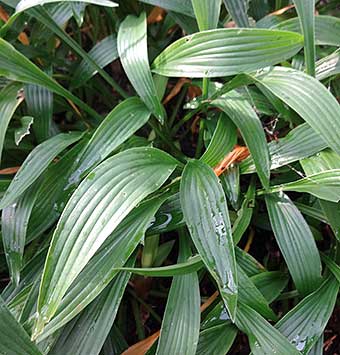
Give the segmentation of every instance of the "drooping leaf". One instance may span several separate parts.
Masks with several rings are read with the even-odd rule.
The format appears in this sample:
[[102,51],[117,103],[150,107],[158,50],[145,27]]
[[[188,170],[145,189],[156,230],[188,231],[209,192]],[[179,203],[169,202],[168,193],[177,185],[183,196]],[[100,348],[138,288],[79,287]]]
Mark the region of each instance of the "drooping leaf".
[[49,3],[58,2],[70,2],[74,1],[75,2],[79,2],[79,1],[97,5],[109,7],[114,7],[118,6],[118,4],[111,1],[105,0],[21,0],[16,7],[16,12],[21,12],[35,6],[42,5]]
[[236,325],[247,334],[250,340],[251,349],[254,355],[272,354],[289,355],[296,355],[301,354],[289,342],[285,337],[253,309],[245,304],[239,302],[239,310],[236,321]]
[[153,72],[166,76],[183,77],[208,78],[233,75],[245,72],[250,72],[271,65],[278,63],[296,54],[301,48],[302,37],[292,32],[277,31],[254,29],[219,29],[201,32],[179,39],[164,50],[155,60],[152,67]]
[[55,157],[66,148],[77,141],[82,137],[82,134],[77,132],[73,132],[69,133],[62,133],[42,143],[33,149],[19,169],[7,190],[0,203],[0,210],[12,203],[30,186],[35,182],[48,166]]
[[278,194],[266,195],[265,199],[272,228],[281,251],[293,279],[296,287],[302,295],[310,293],[320,284],[321,278],[321,262],[317,247],[313,236],[308,225],[299,211],[288,197],[283,194]]
[[304,35],[305,51],[305,58],[307,73],[312,76],[315,76],[315,61],[316,56],[315,43],[315,14],[314,16],[315,8],[315,1],[303,0],[294,0],[295,6],[298,14],[303,35]]
[[308,354],[314,344],[322,334],[333,311],[339,289],[339,283],[331,275],[317,290],[305,298],[282,318],[275,326],[281,333],[287,337],[296,348],[304,354]]
[[221,0],[192,0],[192,4],[200,31],[212,30],[217,28],[221,7]]
[[234,20],[238,27],[249,27],[249,22],[247,12],[248,1],[246,0],[224,0],[224,3],[227,9],[233,20]]
[[0,75],[10,79],[32,84],[41,85],[63,97],[72,101],[86,112],[96,118],[102,119],[95,111],[73,94],[51,78],[12,46],[12,45],[5,41],[4,39],[0,38]]
[[[103,69],[104,67],[118,58],[117,39],[115,35],[111,35],[106,37],[95,45],[89,52],[88,55]],[[81,60],[83,61],[77,67],[73,77],[71,81],[71,86],[75,88],[79,87],[83,85],[93,76],[98,72],[90,63],[85,60]]]
[[0,351],[2,354],[21,355],[25,354],[30,355],[41,355],[41,353],[34,343],[30,339],[28,335],[19,323],[15,319],[11,313],[8,309],[1,296],[0,298]]
[[150,69],[147,50],[147,31],[146,14],[142,13],[139,18],[130,15],[121,23],[118,34],[117,42],[120,59],[125,71],[125,72],[136,91],[149,109],[158,119],[161,123],[164,121],[165,113],[164,109],[158,97]]
[[246,99],[235,91],[231,91],[220,98],[212,102],[213,105],[223,110],[239,129],[248,147],[254,161],[262,184],[265,188],[269,186],[270,162],[269,154],[265,134],[260,121],[254,110]]
[[[200,303],[199,282],[198,277],[196,272],[185,275],[174,276],[171,287],[168,295],[168,299],[164,315],[156,355],[179,354],[195,355],[198,341],[200,325]],[[180,249],[178,261],[183,263],[191,254],[190,247],[187,240],[185,240],[185,234],[180,237]],[[181,300],[184,302],[177,302]]]
[[[162,196],[157,198],[146,201],[136,208],[128,215],[111,235],[103,244],[95,255],[85,267],[83,271],[77,277],[64,297],[52,320],[47,324],[43,332],[37,339],[38,342],[45,339],[73,318],[103,291],[103,290],[117,274],[131,255],[144,236],[145,232],[159,207],[164,201],[166,197]],[[34,331],[33,335],[38,336]]]
[[1,161],[2,152],[5,138],[5,134],[9,123],[15,111],[20,104],[23,100],[23,96],[21,95],[20,90],[22,89],[22,85],[19,83],[14,83],[4,87],[0,92],[0,112],[1,116],[0,125],[0,159]]
[[190,161],[186,166],[183,173],[180,189],[182,210],[193,241],[203,261],[211,274],[217,283],[222,297],[229,312],[232,319],[235,319],[237,304],[237,274],[234,249],[230,224],[225,196],[218,180],[212,169],[208,167],[205,163],[198,161]]
[[135,148],[120,153],[108,159],[91,172],[74,193],[65,208],[54,234],[47,257],[38,300],[38,309],[39,317],[36,328],[38,333],[56,311],[62,299],[70,285],[103,243],[133,208],[147,196],[156,190],[164,183],[174,170],[177,163],[175,159],[163,152],[153,148]]
[[[332,149],[339,153],[340,151],[340,123],[338,119],[340,112],[340,106],[332,94],[318,81],[312,77],[301,72],[292,69],[281,67],[276,67],[256,76],[258,82],[270,91],[298,113],[324,140]],[[320,115],[324,118],[320,121]]]

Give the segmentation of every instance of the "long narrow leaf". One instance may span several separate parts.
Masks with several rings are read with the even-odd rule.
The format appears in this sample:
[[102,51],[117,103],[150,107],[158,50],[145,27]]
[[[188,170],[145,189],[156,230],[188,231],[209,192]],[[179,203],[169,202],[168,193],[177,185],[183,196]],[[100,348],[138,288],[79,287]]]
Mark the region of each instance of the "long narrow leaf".
[[238,27],[249,27],[249,22],[247,12],[248,0],[224,0],[224,3],[227,9],[233,20],[234,20]]
[[192,0],[192,3],[197,21],[200,31],[212,30],[217,28],[221,7],[221,0]]

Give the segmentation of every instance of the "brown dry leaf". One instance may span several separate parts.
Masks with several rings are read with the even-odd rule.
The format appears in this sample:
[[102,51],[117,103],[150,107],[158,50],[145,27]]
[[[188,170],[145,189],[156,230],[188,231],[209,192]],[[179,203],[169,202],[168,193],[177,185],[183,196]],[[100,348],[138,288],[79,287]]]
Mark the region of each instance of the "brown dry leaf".
[[16,166],[16,167],[5,168],[5,169],[0,170],[0,175],[11,175],[16,173],[20,168],[20,166]]
[[200,87],[192,85],[190,85],[188,89],[188,93],[187,94],[189,99],[192,100],[196,97],[198,97],[202,95],[202,91]]
[[186,78],[180,78],[167,96],[163,101],[164,106],[165,105],[176,96],[178,95],[184,85],[188,83],[191,83],[191,80]]
[[295,5],[291,4],[293,5],[289,5],[273,12],[268,15],[268,16],[273,15],[278,15],[276,16],[284,14],[285,12],[295,7]]
[[220,176],[231,164],[235,163],[240,162],[249,156],[249,151],[247,147],[241,146],[236,145],[234,149],[222,160],[222,162],[217,165],[214,169],[215,175]]
[[226,28],[235,28],[236,27],[236,23],[233,21],[231,21],[224,24],[225,29]]
[[165,15],[165,10],[157,6],[153,8],[153,9],[149,15],[147,19],[147,23],[150,24],[158,23],[162,21],[164,19]]

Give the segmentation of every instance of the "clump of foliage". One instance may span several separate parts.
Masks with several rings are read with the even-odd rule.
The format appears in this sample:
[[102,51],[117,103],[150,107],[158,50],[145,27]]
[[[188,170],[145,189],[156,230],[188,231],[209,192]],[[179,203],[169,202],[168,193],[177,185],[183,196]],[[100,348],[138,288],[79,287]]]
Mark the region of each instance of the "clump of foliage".
[[110,1],[0,0],[0,143],[1,235],[0,258],[0,354],[37,354],[222,354],[311,354],[334,353],[340,344],[334,329],[339,326],[339,312],[336,307],[340,278],[340,108],[337,99],[340,94],[340,25],[338,1],[286,0],[146,0]]

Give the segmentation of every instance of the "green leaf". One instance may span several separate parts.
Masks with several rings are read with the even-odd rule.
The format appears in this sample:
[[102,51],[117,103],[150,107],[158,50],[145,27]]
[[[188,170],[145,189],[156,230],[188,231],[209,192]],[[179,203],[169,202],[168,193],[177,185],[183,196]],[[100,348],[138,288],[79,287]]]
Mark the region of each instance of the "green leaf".
[[217,326],[206,329],[200,332],[196,355],[205,355],[210,354],[219,355],[223,355],[227,354],[235,340],[237,333],[237,328],[231,324],[222,324]]
[[21,94],[22,85],[19,83],[14,83],[4,87],[0,92],[0,113],[1,117],[0,124],[0,162],[1,160],[2,152],[7,128],[12,117],[17,108],[23,101],[23,97]]
[[147,31],[146,14],[142,13],[139,18],[129,15],[120,25],[117,39],[118,53],[126,74],[138,94],[149,109],[158,119],[162,123],[165,117],[165,111],[158,97],[150,69],[147,50]]
[[226,200],[220,183],[213,170],[204,163],[199,161],[190,161],[186,166],[183,173],[180,189],[181,204],[186,223],[188,227],[193,241],[201,257],[207,268],[217,283],[222,297],[228,310],[232,319],[235,319],[237,304],[237,277],[235,255],[229,218]]
[[16,7],[16,13],[21,12],[26,10],[32,7],[40,5],[44,5],[48,3],[61,2],[82,2],[103,6],[110,7],[114,7],[118,6],[118,4],[111,1],[105,0],[21,0]]
[[32,124],[34,120],[34,118],[29,116],[24,116],[20,118],[21,127],[16,129],[14,133],[14,140],[16,145],[19,145],[23,138],[28,135],[30,134],[30,129]]
[[106,338],[109,333],[114,321],[126,287],[130,277],[129,273],[124,272],[119,274],[89,306],[74,320],[65,326],[61,335],[52,349],[48,354],[55,355],[71,353],[75,355],[89,354],[96,355],[100,353]]
[[305,0],[294,0],[295,5],[297,12],[299,16],[300,23],[304,37],[305,54],[305,58],[307,73],[312,76],[315,76],[315,63],[316,59],[315,40],[315,18],[314,14],[315,10],[315,1]]
[[139,275],[151,277],[170,277],[179,275],[183,275],[195,272],[201,269],[204,265],[202,261],[200,256],[197,255],[189,258],[182,262],[172,265],[162,267],[142,268],[121,268],[121,270],[128,271]]
[[[340,46],[340,19],[337,17],[320,15],[315,17],[315,41],[317,45],[321,45]],[[302,32],[298,18],[293,18],[286,21],[284,21],[273,26],[272,28],[277,29],[298,32],[298,33]]]
[[337,280],[339,284],[340,282],[340,266],[335,263],[330,257],[325,254],[321,254],[321,258],[322,260],[335,277]]
[[[53,318],[46,326],[43,332],[37,339],[38,342],[45,339],[73,318],[93,300],[97,297],[110,282],[114,278],[138,245],[143,239],[145,232],[159,207],[164,201],[166,197],[162,196],[157,198],[146,201],[136,208],[124,219],[113,233],[107,239],[85,267],[83,271],[79,274],[64,297]],[[37,336],[35,331],[32,336]]]
[[51,78],[23,55],[10,44],[0,37],[0,75],[10,79],[32,84],[41,85],[63,97],[72,101],[90,115],[101,120],[101,116],[96,113],[95,111],[73,94]]
[[87,176],[72,196],[64,210],[53,236],[46,262],[39,295],[38,306],[39,318],[37,322],[37,330],[49,321],[58,308],[62,298],[76,277],[103,243],[133,208],[151,193],[155,191],[164,183],[174,170],[177,164],[175,159],[163,152],[153,148],[135,148],[120,153],[102,163]]
[[333,311],[336,301],[339,288],[339,284],[333,277],[329,277],[317,290],[305,298],[282,318],[275,326],[281,333],[287,337],[296,348],[304,354],[308,354],[310,350],[317,340],[322,334]]
[[320,284],[321,276],[321,262],[317,247],[313,236],[308,225],[299,211],[288,197],[282,193],[279,194],[267,195],[265,199],[272,228],[277,242],[288,267],[290,273],[294,281],[296,287],[302,295],[310,293]]
[[213,167],[222,161],[225,156],[232,150],[237,141],[237,135],[236,128],[232,122],[232,121],[227,118],[224,113],[221,113],[215,130],[212,138],[207,149],[200,159],[200,160]]
[[49,138],[53,112],[53,93],[44,87],[37,85],[26,85],[25,90],[25,98],[29,114],[34,118],[33,130],[38,141],[41,142]]
[[[106,37],[95,45],[89,52],[88,55],[100,68],[103,68],[115,60],[119,57],[117,46],[117,40],[116,35],[113,34]],[[83,59],[76,69],[71,81],[71,87],[77,88],[83,85],[93,76],[97,73],[97,70],[87,61]]]
[[[334,96],[317,80],[312,77],[301,72],[292,69],[281,67],[275,67],[262,74],[260,73],[256,78],[258,82],[270,91],[298,113],[324,140],[326,143],[338,153],[340,152],[340,122],[338,118],[340,115],[340,107]],[[320,121],[320,115],[324,118]]]
[[[285,137],[281,138],[277,141],[273,141],[268,144],[269,153],[271,162],[270,170],[276,169],[280,167],[310,156],[326,148],[327,144],[321,136],[317,133],[306,123],[300,125],[289,132]],[[241,173],[246,174],[256,172],[256,168],[252,158],[249,157],[240,164]]]
[[[240,175],[239,164],[231,164],[224,173],[220,175],[220,179],[228,200],[233,208],[233,209],[238,210],[240,207],[241,190],[240,189]],[[235,236],[234,239],[235,242]]]
[[32,187],[25,191],[15,203],[3,209],[1,217],[2,238],[8,266],[11,279],[14,284],[18,285],[20,280],[20,270],[22,266],[22,259],[24,251],[26,237],[27,227],[31,212],[36,199],[39,185],[35,183]]
[[31,341],[28,335],[19,323],[15,319],[11,313],[8,309],[1,296],[0,298],[0,351],[2,354],[21,355],[25,354],[30,355],[41,355],[41,354],[37,347]]
[[247,145],[257,168],[257,172],[262,184],[266,189],[269,185],[270,163],[268,148],[264,131],[261,122],[248,101],[241,95],[235,91],[231,91],[220,98],[212,102],[213,105],[223,110],[239,129],[243,138]]
[[[169,293],[164,315],[156,355],[179,354],[195,355],[199,336],[200,322],[200,303],[199,280],[196,272],[185,275],[174,276]],[[185,234],[180,237],[180,249],[178,261],[180,263],[186,260],[191,254],[190,247]],[[180,302],[177,300],[183,300]]]
[[321,199],[322,199],[334,202],[338,202],[340,199],[340,169],[333,169],[335,170],[323,171],[323,172],[311,175],[299,180],[271,187],[268,192],[272,193],[274,192],[285,191],[306,192],[311,194]]
[[340,73],[340,50],[338,50],[333,53],[327,57],[323,58],[316,63],[316,76],[318,80],[323,80],[332,76]]
[[246,0],[224,0],[224,3],[227,9],[233,20],[234,20],[238,27],[250,27],[247,12],[248,1]]
[[0,210],[12,203],[30,186],[34,183],[45,170],[54,158],[70,145],[79,140],[83,134],[76,132],[71,133],[62,133],[46,141],[35,147],[25,160],[16,174],[10,185],[6,191],[0,203]]
[[245,304],[239,303],[236,323],[237,327],[247,334],[250,340],[251,349],[254,355],[272,354],[289,355],[296,355],[301,354],[289,342],[285,337],[253,309]]
[[281,62],[291,57],[301,49],[303,38],[299,35],[292,32],[277,31],[257,29],[217,29],[198,33],[179,39],[164,50],[155,60],[152,67],[153,71],[164,76],[185,77],[193,77],[197,78],[208,77],[216,77],[233,75],[245,72],[250,72],[271,65]]
[[156,6],[158,6],[167,10],[175,11],[176,12],[180,14],[184,14],[193,17],[195,17],[193,9],[191,0],[140,0],[141,2]]
[[125,100],[114,108],[105,118],[96,130],[88,143],[84,148],[77,159],[75,170],[69,179],[69,185],[76,184],[84,174],[101,162],[113,152],[120,145],[130,137],[147,122],[150,116],[150,112],[139,98],[135,97],[132,97]]
[[221,7],[221,0],[192,0],[192,4],[199,28],[200,31],[212,30],[217,28],[218,24]]

